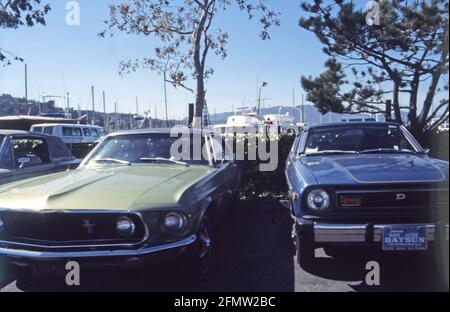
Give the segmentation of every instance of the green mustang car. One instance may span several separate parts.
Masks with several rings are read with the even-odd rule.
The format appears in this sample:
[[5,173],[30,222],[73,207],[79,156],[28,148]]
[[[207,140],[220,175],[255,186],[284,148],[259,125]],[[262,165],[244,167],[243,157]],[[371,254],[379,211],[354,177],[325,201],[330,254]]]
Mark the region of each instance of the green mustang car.
[[210,252],[214,244],[212,232],[227,210],[236,204],[240,173],[231,152],[227,155],[226,143],[214,138],[210,133],[183,129],[178,133],[172,129],[123,131],[109,135],[87,156],[76,170],[49,175],[0,186],[0,257],[6,258],[8,262],[23,267],[32,267],[38,263],[59,263],[74,260],[89,264],[133,264],[152,259],[166,260],[181,255],[194,267],[190,271],[206,274],[209,268]]

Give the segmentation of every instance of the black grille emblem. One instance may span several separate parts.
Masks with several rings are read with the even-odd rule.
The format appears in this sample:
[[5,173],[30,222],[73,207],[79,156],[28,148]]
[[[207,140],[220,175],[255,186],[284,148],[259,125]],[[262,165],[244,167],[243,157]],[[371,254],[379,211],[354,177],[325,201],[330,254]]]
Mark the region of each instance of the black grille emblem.
[[396,200],[400,201],[401,200],[405,200],[406,198],[406,194],[402,193],[397,193],[396,195],[395,193],[396,199]]

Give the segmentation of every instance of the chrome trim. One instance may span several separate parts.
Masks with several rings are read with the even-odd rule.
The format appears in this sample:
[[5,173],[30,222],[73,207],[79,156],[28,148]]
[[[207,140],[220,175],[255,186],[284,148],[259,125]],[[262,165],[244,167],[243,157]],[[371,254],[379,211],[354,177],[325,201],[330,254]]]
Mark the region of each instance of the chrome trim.
[[366,242],[366,225],[362,224],[324,224],[314,223],[314,238],[315,242]]
[[195,242],[197,238],[195,234],[183,240],[163,245],[142,247],[138,249],[104,250],[69,252],[45,252],[14,249],[0,247],[0,255],[4,255],[16,258],[27,258],[40,260],[51,259],[78,258],[100,257],[123,256],[142,256],[172,249],[185,247]]
[[30,209],[16,209],[0,208],[0,212],[5,211],[20,212],[37,213],[41,213],[45,214],[50,213],[68,213],[72,214],[79,213],[79,214],[84,213],[88,214],[91,213],[102,214],[100,213],[119,214],[133,214],[137,216],[141,221],[144,227],[144,236],[142,240],[136,243],[123,244],[95,244],[73,245],[64,245],[54,246],[35,244],[22,243],[11,241],[0,241],[0,244],[7,244],[39,248],[57,249],[70,248],[90,248],[113,247],[133,247],[141,244],[148,240],[150,236],[150,232],[147,225],[144,220],[142,213],[129,210],[84,210],[80,209],[68,210],[63,210],[51,209],[37,211]]
[[351,194],[356,193],[354,194],[367,193],[382,193],[401,192],[446,192],[450,191],[448,189],[440,188],[431,188],[433,189],[420,188],[416,189],[412,188],[395,188],[397,189],[391,188],[393,189],[374,189],[372,190],[368,189],[342,190],[337,190],[336,193],[339,194]]
[[[313,226],[314,236],[314,241],[317,242],[329,243],[348,242],[381,242],[382,240],[383,230],[388,227],[395,226],[425,226],[426,228],[428,241],[436,241],[436,225],[431,223],[407,224],[375,224],[373,227],[373,240],[367,241],[369,225],[365,224],[331,224],[319,223],[315,222]],[[445,223],[446,236],[445,240],[449,241],[449,225]]]

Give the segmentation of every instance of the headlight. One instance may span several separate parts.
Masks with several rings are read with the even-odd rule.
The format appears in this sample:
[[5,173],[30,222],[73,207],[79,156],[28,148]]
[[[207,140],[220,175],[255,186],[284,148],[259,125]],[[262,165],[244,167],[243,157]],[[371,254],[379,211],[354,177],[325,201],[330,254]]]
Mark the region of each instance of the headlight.
[[324,190],[320,189],[314,189],[316,190],[311,190],[308,194],[307,199],[307,203],[309,208],[315,210],[321,210],[326,209],[330,207],[330,197],[328,193]]
[[164,222],[163,227],[164,231],[169,232],[171,233],[176,232],[183,230],[186,224],[186,219],[182,214],[175,212],[169,212],[164,218]]
[[4,223],[1,217],[0,220],[0,233],[3,231],[4,227]]
[[136,227],[133,221],[129,218],[125,216],[122,216],[118,218],[117,222],[116,227],[118,234],[124,237],[130,237],[134,235],[136,228]]

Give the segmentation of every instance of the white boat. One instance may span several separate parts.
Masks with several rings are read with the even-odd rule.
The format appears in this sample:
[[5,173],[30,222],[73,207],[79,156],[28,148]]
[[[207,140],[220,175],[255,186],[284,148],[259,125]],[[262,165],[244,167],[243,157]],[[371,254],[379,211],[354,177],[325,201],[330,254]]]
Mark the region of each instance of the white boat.
[[226,124],[219,124],[211,126],[215,130],[233,130],[237,128],[242,129],[256,129],[264,125],[264,121],[255,113],[247,113],[245,114],[228,116]]
[[266,124],[270,124],[283,127],[291,127],[295,126],[294,119],[289,113],[284,114],[286,115],[278,114],[270,114],[264,115],[264,120]]

